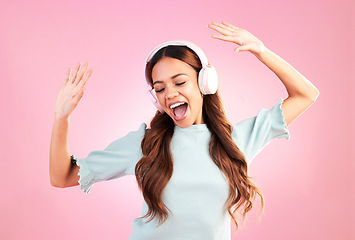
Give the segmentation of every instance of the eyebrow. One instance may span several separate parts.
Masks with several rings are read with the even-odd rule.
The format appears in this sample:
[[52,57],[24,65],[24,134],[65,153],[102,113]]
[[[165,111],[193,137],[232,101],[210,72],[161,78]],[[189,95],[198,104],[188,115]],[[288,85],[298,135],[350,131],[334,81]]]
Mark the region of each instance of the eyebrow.
[[[174,79],[178,77],[179,76],[184,75],[188,76],[184,73],[179,73],[177,74],[172,76],[171,79]],[[157,81],[153,82],[152,86],[154,86],[156,84],[161,83],[165,83],[162,81]]]

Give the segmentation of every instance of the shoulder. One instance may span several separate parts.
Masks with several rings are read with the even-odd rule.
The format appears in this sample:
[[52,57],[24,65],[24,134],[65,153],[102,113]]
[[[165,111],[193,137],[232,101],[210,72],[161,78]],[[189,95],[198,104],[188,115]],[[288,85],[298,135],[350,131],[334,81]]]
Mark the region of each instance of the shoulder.
[[112,142],[108,147],[114,149],[118,147],[121,149],[126,147],[130,148],[138,143],[140,144],[147,130],[147,125],[144,123],[142,123],[137,130],[129,132],[124,136]]
[[283,112],[281,108],[283,101],[281,98],[280,101],[270,109],[261,109],[257,115],[253,117],[244,120],[234,125],[233,126],[232,137],[235,142],[240,149],[246,156],[249,160],[253,159],[258,152],[270,142],[274,139],[278,138],[282,138],[289,139],[289,132],[286,124],[284,120]]

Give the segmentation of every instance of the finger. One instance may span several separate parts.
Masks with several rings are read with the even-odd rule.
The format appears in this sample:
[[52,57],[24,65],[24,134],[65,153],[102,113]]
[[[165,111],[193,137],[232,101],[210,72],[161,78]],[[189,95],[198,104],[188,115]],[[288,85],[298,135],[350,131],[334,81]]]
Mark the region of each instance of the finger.
[[237,29],[235,26],[226,24],[226,22],[221,22],[223,23],[219,23],[219,25],[220,27],[225,29],[226,30],[230,31],[231,32],[235,32]]
[[70,81],[70,77],[72,69],[70,67],[67,71],[64,84],[66,84]]
[[221,24],[216,23],[213,23],[208,25],[211,29],[215,30],[220,33],[224,35],[231,35],[231,31],[226,29],[226,27]]
[[237,30],[241,28],[237,27],[230,23],[223,21],[222,24],[226,26],[235,30]]
[[72,78],[72,83],[74,83],[75,82],[79,71],[81,67],[81,64],[83,63],[79,62],[74,72],[74,76]]
[[231,36],[220,35],[216,34],[211,34],[213,35],[209,35],[213,38],[218,39],[224,41],[231,42],[235,42],[235,39]]
[[93,73],[93,69],[91,69],[87,71],[84,75],[82,79],[78,85],[78,88],[81,89],[83,88],[88,80],[92,74]]
[[225,29],[228,27],[220,23],[216,22],[211,22],[213,23],[209,24],[209,27],[215,30]]
[[80,70],[80,72],[79,72],[77,77],[75,81],[75,84],[78,84],[81,80],[83,76],[89,65],[89,62],[86,62],[82,68]]

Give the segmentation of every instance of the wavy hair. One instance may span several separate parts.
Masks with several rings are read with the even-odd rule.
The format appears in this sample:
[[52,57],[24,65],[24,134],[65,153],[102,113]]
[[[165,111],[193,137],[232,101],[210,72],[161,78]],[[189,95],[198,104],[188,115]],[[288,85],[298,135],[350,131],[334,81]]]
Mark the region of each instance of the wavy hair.
[[[232,127],[226,117],[222,102],[218,93],[211,95],[204,95],[203,104],[203,117],[206,125],[211,133],[211,138],[209,144],[209,154],[214,162],[227,178],[229,185],[229,195],[226,204],[228,211],[238,229],[238,223],[234,213],[241,208],[241,213],[244,220],[246,215],[252,208],[256,195],[259,195],[261,200],[261,210],[263,209],[264,201],[262,193],[250,179],[248,175],[248,166],[244,155],[239,149],[231,137]],[[173,163],[170,145],[174,132],[174,121],[165,113],[157,112],[150,124],[150,129],[147,129],[141,144],[143,156],[137,164],[135,168],[135,173],[138,184],[149,209],[147,213],[141,218],[148,218],[147,223],[157,217],[159,224],[164,223],[167,219],[170,211],[162,201],[162,194],[173,173]],[[186,47],[182,46],[169,46],[160,49],[146,66],[146,75],[152,84],[151,72],[154,66],[159,60],[165,57],[171,57],[185,62],[195,69],[197,74],[202,67],[199,58],[193,51]]]

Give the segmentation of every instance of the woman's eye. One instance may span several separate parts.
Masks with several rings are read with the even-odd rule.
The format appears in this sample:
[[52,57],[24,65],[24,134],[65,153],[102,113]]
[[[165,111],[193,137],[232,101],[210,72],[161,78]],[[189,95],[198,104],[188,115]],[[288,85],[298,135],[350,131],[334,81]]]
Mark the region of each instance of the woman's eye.
[[159,89],[156,89],[155,92],[158,93],[163,91],[165,89],[163,88]]
[[182,82],[180,82],[175,84],[179,86],[184,84],[185,83],[187,82],[186,81]]

